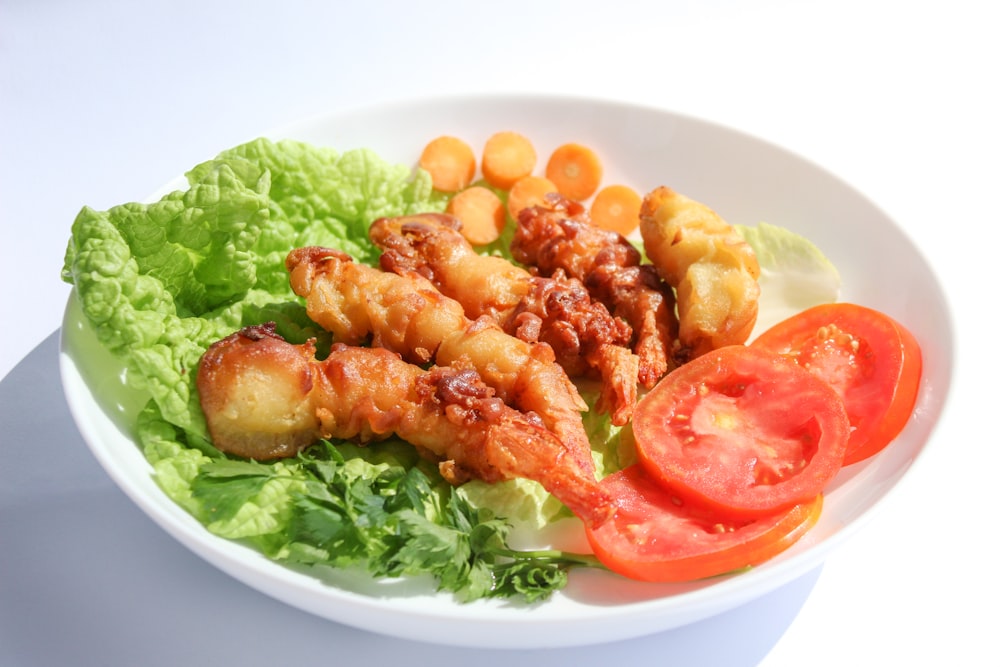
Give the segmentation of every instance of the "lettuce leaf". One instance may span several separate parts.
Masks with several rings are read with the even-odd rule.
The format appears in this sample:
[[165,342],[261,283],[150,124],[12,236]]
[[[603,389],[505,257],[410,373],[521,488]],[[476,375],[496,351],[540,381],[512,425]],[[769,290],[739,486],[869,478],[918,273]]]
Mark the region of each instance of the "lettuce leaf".
[[490,503],[539,524],[567,514],[562,505],[532,481],[499,486],[475,500],[444,483],[439,474],[408,445],[392,440],[362,449],[347,443],[320,443],[293,460],[264,463],[231,459],[211,446],[194,384],[199,359],[211,344],[245,325],[275,321],[278,333],[294,343],[317,337],[321,351],[330,336],[313,323],[289,285],[284,259],[294,246],[320,245],[342,249],[360,262],[375,263],[379,253],[367,238],[368,224],[378,217],[444,210],[446,199],[433,190],[428,173],[388,162],[366,149],[343,152],[291,140],[273,141],[263,138],[229,149],[186,173],[187,186],[150,203],[128,203],[100,212],[84,206],[73,223],[62,273],[101,344],[125,364],[128,384],[151,398],[136,417],[134,434],[162,490],[214,534],[253,545],[272,558],[298,564],[364,568],[377,577],[428,573],[461,599],[518,595],[528,600],[541,599],[565,583],[565,571],[570,565],[593,562],[552,552],[536,555],[515,553],[506,547],[507,520],[496,519]]
[[762,222],[755,226],[736,225],[737,230],[753,249],[761,269],[761,281],[791,309],[802,310],[814,305],[836,301],[839,295],[841,280],[837,268],[812,241],[786,228]]
[[786,228],[762,222],[755,226],[735,225],[737,230],[753,249],[761,269],[759,281],[761,291],[757,324],[751,338],[781,321],[815,305],[834,302],[839,298],[841,283],[840,275],[836,267],[812,241]]
[[363,148],[343,153],[290,140],[276,142],[262,138],[240,145],[194,167],[186,175],[189,186],[148,204],[127,203],[102,212],[84,206],[74,222],[61,277],[73,285],[83,311],[105,348],[128,362],[130,383],[151,393],[166,420],[199,439],[207,434],[191,381],[201,355],[211,343],[245,325],[274,319],[280,333],[293,342],[328,337],[309,321],[289,286],[283,260],[292,247],[314,244],[340,248],[362,261],[373,261],[377,253],[364,232],[373,217],[443,209],[444,201],[434,192],[427,173],[387,162]]

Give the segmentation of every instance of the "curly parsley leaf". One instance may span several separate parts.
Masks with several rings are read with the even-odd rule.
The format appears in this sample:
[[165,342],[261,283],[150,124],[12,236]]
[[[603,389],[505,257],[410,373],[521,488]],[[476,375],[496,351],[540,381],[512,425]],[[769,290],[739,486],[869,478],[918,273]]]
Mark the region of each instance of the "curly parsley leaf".
[[511,525],[487,510],[475,508],[462,494],[420,467],[393,461],[391,455],[380,461],[368,460],[370,451],[345,444],[336,445],[326,442],[307,450],[292,464],[280,465],[222,459],[203,464],[191,485],[191,494],[211,519],[209,525],[232,531],[234,521],[243,530],[254,523],[253,512],[282,517],[283,521],[277,532],[242,536],[264,548],[273,557],[303,564],[364,568],[374,577],[433,576],[440,590],[452,592],[460,602],[490,597],[519,598],[529,602],[541,601],[566,585],[568,569],[574,566],[600,566],[592,557],[553,551],[530,552],[513,550],[507,545]]

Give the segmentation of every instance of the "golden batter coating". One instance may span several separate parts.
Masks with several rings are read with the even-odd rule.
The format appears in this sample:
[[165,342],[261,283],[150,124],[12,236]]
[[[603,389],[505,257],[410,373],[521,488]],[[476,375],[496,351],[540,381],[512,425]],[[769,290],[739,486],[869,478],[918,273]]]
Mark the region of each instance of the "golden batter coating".
[[672,351],[677,331],[674,295],[672,290],[660,280],[652,266],[641,262],[641,253],[620,234],[598,228],[591,223],[583,206],[558,195],[550,195],[543,205],[528,208],[521,212],[511,248],[514,258],[521,263],[531,266],[541,274],[551,276],[560,270],[583,283],[594,298],[604,304],[611,313],[627,322],[633,330],[631,347],[639,359],[639,382],[650,388],[672,367]]
[[582,469],[594,472],[590,443],[580,415],[588,407],[563,369],[556,363],[552,348],[545,344],[531,344],[507,334],[489,316],[470,320],[458,302],[445,296],[426,279],[414,273],[399,275],[355,262],[344,252],[326,248],[311,247],[294,249],[285,260],[294,293],[305,298],[308,317],[334,334],[336,341],[352,344],[370,343],[397,353],[412,364],[433,361],[440,366],[460,364],[473,367],[505,403],[525,412],[535,412],[577,460]]
[[676,290],[680,343],[686,357],[693,358],[724,345],[745,343],[757,321],[760,268],[753,250],[733,227],[707,206],[665,187],[657,187],[644,198],[640,216],[640,230],[647,254],[662,278]]
[[558,363],[572,376],[595,375],[602,381],[597,410],[612,414],[612,421],[619,426],[628,423],[637,399],[638,359],[628,347],[632,330],[624,320],[613,317],[602,303],[593,300],[583,283],[558,270],[550,278],[535,275],[504,258],[479,254],[460,232],[461,222],[452,216],[431,213],[376,220],[370,227],[369,236],[383,251],[380,261],[382,269],[405,275],[413,271],[426,278],[445,295],[458,301],[471,319],[486,315],[497,321],[506,332],[528,342],[544,342],[552,346]]
[[422,368],[385,349],[334,344],[328,358],[318,362],[312,342],[295,346],[275,334],[273,324],[245,328],[208,348],[199,367],[197,384],[211,437],[221,451],[261,460],[291,456],[320,439],[352,439],[368,443],[394,434],[417,447],[422,455],[436,461],[445,477],[456,484],[473,477],[491,483],[518,477],[536,480],[586,522],[597,526],[614,512],[610,497],[599,488],[591,472],[582,470],[563,445],[534,415],[526,415],[506,405],[473,369],[461,366]]

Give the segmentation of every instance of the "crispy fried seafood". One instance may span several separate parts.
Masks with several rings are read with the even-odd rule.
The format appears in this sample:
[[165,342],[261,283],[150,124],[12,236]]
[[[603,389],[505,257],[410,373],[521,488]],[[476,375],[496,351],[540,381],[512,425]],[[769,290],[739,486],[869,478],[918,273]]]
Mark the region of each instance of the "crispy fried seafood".
[[612,422],[621,426],[629,420],[637,399],[638,359],[628,347],[632,330],[623,320],[613,317],[602,303],[593,300],[582,283],[557,270],[550,278],[534,275],[501,257],[480,255],[461,234],[461,222],[452,216],[431,213],[376,220],[369,229],[370,239],[384,251],[380,259],[382,269],[404,275],[414,271],[431,281],[443,294],[458,301],[470,318],[491,317],[508,333],[528,342],[545,342],[553,348],[558,362],[573,377],[595,372],[602,380],[598,411],[612,414]]
[[416,446],[422,455],[437,461],[444,476],[455,484],[472,477],[491,483],[518,477],[536,480],[583,520],[597,526],[614,512],[609,496],[600,489],[590,472],[581,469],[555,436],[533,415],[526,415],[506,405],[472,368],[459,366],[424,369],[383,348],[367,348],[335,343],[328,358],[318,362],[313,344],[293,345],[276,334],[273,325],[250,326],[214,344],[204,355],[198,371],[197,384],[212,440],[220,450],[246,457],[268,459],[291,456],[321,438],[354,439],[366,442],[396,435]]
[[537,413],[545,424],[562,442],[583,470],[594,471],[590,444],[579,413],[588,408],[566,373],[556,362],[549,345],[531,344],[507,334],[490,317],[468,318],[459,302],[445,296],[424,278],[414,273],[399,275],[358,263],[341,251],[317,247],[294,249],[285,260],[293,292],[305,298],[308,317],[332,333],[339,342],[358,345],[367,342],[394,351],[412,363],[425,363],[432,360],[442,366],[464,363],[473,367],[502,400],[518,409]]
[[692,358],[724,345],[744,343],[757,322],[760,270],[754,252],[733,227],[707,206],[677,193],[666,187],[660,187],[645,196],[640,214],[640,230],[647,253],[662,278],[676,290],[680,343]]
[[512,255],[520,262],[532,266],[543,275],[552,275],[560,270],[583,282],[593,296],[608,307],[613,314],[629,323],[633,331],[632,348],[639,357],[639,381],[649,388],[672,367],[672,350],[677,330],[673,291],[660,280],[652,266],[641,263],[640,252],[620,234],[600,229],[591,224],[582,205],[559,196],[550,195],[545,204],[522,210],[511,246]]

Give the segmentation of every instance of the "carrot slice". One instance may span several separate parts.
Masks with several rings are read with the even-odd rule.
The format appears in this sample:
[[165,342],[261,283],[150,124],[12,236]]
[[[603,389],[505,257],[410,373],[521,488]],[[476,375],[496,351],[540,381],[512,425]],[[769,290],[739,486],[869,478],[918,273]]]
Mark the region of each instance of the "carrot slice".
[[639,224],[639,215],[642,203],[642,198],[634,189],[625,185],[609,185],[598,192],[591,204],[590,211],[591,222],[596,226],[607,230],[614,231],[626,236],[636,229]]
[[462,223],[461,233],[472,245],[486,245],[498,239],[506,223],[505,210],[502,200],[490,189],[480,186],[472,186],[458,193],[449,201],[446,212],[458,218]]
[[550,193],[557,193],[558,189],[552,181],[542,176],[533,176],[529,175],[520,179],[512,185],[508,194],[507,208],[511,217],[516,221],[521,210],[543,203],[546,195]]
[[434,188],[442,192],[456,192],[468,186],[475,176],[476,160],[473,150],[467,143],[457,137],[445,135],[434,139],[426,145],[419,159],[419,166],[430,174]]
[[571,200],[582,201],[588,198],[598,190],[603,174],[603,167],[599,157],[592,149],[577,143],[567,143],[556,148],[551,155],[546,167],[545,176],[557,186],[560,193]]
[[525,136],[512,131],[503,131],[494,134],[487,141],[483,150],[481,167],[484,179],[491,185],[502,190],[508,190],[520,179],[531,174],[537,162],[537,155],[533,145]]

